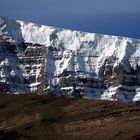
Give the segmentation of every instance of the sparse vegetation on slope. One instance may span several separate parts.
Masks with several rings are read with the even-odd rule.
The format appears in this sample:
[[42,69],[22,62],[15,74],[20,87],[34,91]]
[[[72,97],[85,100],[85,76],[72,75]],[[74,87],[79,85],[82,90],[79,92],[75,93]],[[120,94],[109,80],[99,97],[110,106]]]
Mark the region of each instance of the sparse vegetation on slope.
[[32,94],[20,95],[1,94],[0,97],[0,140],[14,140],[18,139],[19,140],[57,140],[55,139],[62,140],[79,140],[77,139],[85,140],[89,139],[94,140],[98,139],[99,140],[116,140],[125,139],[136,140],[140,139],[140,105],[131,105],[122,103],[107,101],[97,101],[82,99],[78,99],[61,97],[50,97],[39,95]]

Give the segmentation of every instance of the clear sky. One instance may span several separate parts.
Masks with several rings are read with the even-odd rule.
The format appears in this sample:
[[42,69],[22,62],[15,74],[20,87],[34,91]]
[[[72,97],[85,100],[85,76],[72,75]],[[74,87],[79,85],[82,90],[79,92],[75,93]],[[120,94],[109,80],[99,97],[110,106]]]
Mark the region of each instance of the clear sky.
[[106,34],[125,36],[129,37],[138,38],[140,39],[140,0],[0,0],[0,15],[2,16],[6,16],[15,19],[23,20],[37,23],[42,24],[64,28],[78,30],[82,31],[99,33]]

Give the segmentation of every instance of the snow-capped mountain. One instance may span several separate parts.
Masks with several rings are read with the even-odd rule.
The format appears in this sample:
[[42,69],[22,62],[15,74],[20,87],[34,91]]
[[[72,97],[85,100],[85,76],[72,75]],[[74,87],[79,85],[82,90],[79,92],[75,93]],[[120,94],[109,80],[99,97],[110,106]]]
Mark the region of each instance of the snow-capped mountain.
[[48,94],[60,96],[73,96],[87,98],[116,100],[130,102],[135,102],[140,101],[140,40],[123,37],[104,35],[74,31],[30,23],[22,21],[17,21],[9,19],[5,17],[0,17],[0,93],[23,93],[36,92],[40,94]]

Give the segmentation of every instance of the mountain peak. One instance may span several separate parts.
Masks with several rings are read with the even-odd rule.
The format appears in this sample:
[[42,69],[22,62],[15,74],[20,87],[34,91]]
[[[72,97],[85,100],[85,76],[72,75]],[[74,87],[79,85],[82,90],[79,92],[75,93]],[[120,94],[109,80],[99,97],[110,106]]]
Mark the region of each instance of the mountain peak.
[[16,20],[11,20],[5,17],[0,17],[0,35],[1,43],[0,54],[1,52],[0,61],[1,68],[0,73],[1,84],[3,91],[18,93],[35,92],[37,91],[46,94],[74,96],[86,98],[105,99],[126,101],[131,102],[140,100],[140,51],[140,40],[123,37],[105,35],[101,35],[93,33],[88,33],[63,29],[42,25]]

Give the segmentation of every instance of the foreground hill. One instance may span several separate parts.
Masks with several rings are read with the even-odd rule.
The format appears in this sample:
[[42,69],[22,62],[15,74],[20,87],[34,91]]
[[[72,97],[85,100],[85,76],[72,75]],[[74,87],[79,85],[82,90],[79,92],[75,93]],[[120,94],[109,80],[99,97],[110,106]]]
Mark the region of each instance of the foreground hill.
[[140,105],[132,105],[121,103],[109,101],[98,101],[82,99],[67,98],[65,97],[62,98],[58,97],[50,97],[39,95],[32,94],[20,95],[14,95],[2,94],[0,97],[0,140],[53,140],[80,140],[88,140],[86,139],[93,140],[125,140],[123,139],[132,140],[140,140]]

